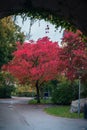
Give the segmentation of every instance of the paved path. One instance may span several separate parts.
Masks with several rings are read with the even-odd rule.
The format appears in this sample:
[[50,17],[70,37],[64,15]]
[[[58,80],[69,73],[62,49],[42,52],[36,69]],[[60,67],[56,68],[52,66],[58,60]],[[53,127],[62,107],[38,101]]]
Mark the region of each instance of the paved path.
[[13,96],[12,98],[6,99],[0,99],[0,103],[1,103],[4,104],[2,103],[11,104],[28,104],[28,101],[34,98],[30,97],[17,97]]
[[0,106],[0,130],[87,130],[87,120],[81,119],[70,119],[57,117],[46,114],[43,110],[44,107],[48,107],[49,106],[39,105],[33,105],[23,104],[24,100],[24,99],[22,100],[21,98],[21,103],[16,102],[12,103],[10,102],[9,104],[9,101],[10,100],[4,100],[8,102],[4,102],[2,103],[1,101]]

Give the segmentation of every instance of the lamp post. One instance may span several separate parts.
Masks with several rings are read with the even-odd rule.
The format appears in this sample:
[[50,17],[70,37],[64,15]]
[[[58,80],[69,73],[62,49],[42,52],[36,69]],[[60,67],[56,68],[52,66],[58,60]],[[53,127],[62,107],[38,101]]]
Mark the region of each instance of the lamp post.
[[83,68],[80,70],[79,71],[76,67],[74,68],[78,71],[76,72],[78,75],[78,119],[80,116],[80,100],[81,88],[81,77],[83,73]]
[[79,75],[79,86],[78,90],[79,88],[78,92],[79,90],[78,95],[78,117],[80,117],[80,99],[81,87],[81,81],[82,75],[87,73],[87,71],[85,69],[84,71],[82,67],[82,70],[78,70],[77,72]]
[[80,96],[81,84],[81,76],[79,74],[79,86],[78,99],[78,117],[80,117]]

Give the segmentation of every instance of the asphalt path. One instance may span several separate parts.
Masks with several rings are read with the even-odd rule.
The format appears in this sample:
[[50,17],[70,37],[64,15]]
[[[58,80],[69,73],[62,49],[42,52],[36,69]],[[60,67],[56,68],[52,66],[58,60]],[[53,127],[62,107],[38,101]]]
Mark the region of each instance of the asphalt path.
[[42,110],[46,107],[51,107],[47,105],[31,105],[27,104],[30,99],[26,98],[12,98],[14,99],[9,99],[3,100],[5,99],[0,99],[0,130],[87,130],[87,120],[83,119],[72,119],[64,118],[53,116],[47,114]]

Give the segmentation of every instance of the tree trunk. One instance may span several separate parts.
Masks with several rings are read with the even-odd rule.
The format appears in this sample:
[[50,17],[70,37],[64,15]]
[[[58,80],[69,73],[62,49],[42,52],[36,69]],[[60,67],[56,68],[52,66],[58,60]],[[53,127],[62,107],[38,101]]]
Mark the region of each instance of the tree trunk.
[[37,98],[37,103],[40,103],[40,97],[39,88],[38,81],[36,82],[36,86]]

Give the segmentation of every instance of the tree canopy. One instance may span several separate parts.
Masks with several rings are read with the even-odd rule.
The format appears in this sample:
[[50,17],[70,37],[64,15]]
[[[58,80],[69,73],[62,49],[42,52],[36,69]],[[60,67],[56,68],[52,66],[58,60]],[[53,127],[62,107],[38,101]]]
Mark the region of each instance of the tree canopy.
[[24,40],[24,34],[25,33],[21,32],[21,28],[17,25],[15,23],[13,20],[14,19],[10,16],[5,18],[4,18],[0,20],[0,69],[2,65],[6,63],[10,60],[12,59],[11,53],[17,48],[14,47],[16,47],[15,45],[17,44],[14,44],[18,41],[23,42]]
[[36,87],[38,103],[40,102],[39,91],[40,88],[43,83],[48,81],[57,79],[59,75],[60,76],[65,76],[70,80],[78,79],[78,78],[80,75],[84,82],[86,82],[87,78],[86,79],[87,73],[87,49],[86,42],[84,42],[81,36],[81,32],[77,31],[76,33],[65,31],[64,34],[62,41],[62,47],[58,45],[58,42],[52,42],[48,37],[44,37],[40,39],[39,38],[36,42],[34,41],[25,42],[22,44],[19,43],[21,42],[17,42],[17,49],[13,54],[13,58],[8,64],[3,66],[2,69],[7,71],[9,72],[20,81],[20,83],[24,84],[25,83],[30,83],[34,85]]
[[[28,42],[30,43],[25,43],[22,45],[19,43],[17,43],[17,52],[16,50],[13,54],[14,57],[12,61],[7,64],[6,68],[11,74],[17,78],[18,78],[21,83],[25,83],[29,82],[36,86],[37,92],[37,96],[39,92],[39,87],[45,82],[50,80],[55,79],[58,74],[60,68],[59,65],[60,62],[59,61],[58,55],[59,51],[60,50],[57,42],[54,42],[50,41],[48,37],[43,37],[45,38],[40,39],[35,42],[33,41]],[[38,101],[39,103],[39,98]]]
[[78,76],[80,76],[85,80],[87,73],[87,43],[84,41],[83,40],[81,36],[82,35],[80,31],[78,29],[76,33],[74,33],[69,31],[65,31],[62,39],[62,46],[63,46],[62,50],[60,54],[60,58],[61,58],[63,65],[64,63],[64,69],[63,67],[65,75],[71,80],[76,79],[78,79]]

